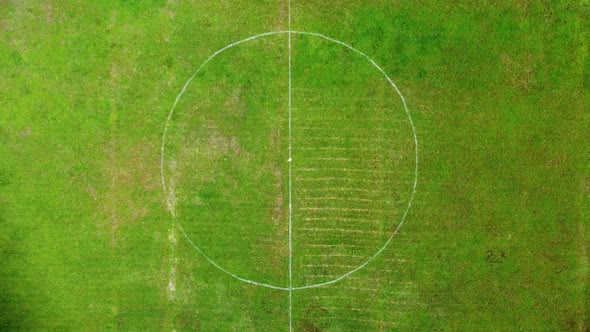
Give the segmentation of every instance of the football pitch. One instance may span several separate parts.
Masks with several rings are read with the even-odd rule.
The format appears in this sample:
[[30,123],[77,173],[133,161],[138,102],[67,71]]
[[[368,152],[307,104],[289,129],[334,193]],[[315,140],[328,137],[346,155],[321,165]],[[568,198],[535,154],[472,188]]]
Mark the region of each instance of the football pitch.
[[590,4],[585,1],[541,2],[504,1],[478,5],[465,1],[177,1],[22,2],[0,1],[0,330],[124,330],[230,331],[555,330],[587,331],[590,327],[589,250],[590,230]]

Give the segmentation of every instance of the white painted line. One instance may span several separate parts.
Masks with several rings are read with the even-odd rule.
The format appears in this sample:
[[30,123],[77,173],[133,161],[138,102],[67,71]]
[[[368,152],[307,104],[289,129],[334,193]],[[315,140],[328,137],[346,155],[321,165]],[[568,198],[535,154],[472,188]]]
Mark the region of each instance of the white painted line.
[[[308,122],[316,125],[318,124],[331,125],[335,122],[340,121],[350,122],[350,118],[344,117],[307,117],[300,120],[304,123]],[[380,123],[387,119],[386,117],[368,117],[368,116],[362,119],[358,119],[359,122],[371,122],[371,121]],[[365,110],[370,111],[376,110],[381,111],[385,111],[390,110],[390,108],[380,107],[365,107],[359,106],[358,109],[355,105],[355,109]],[[329,110],[334,109],[329,107],[306,107],[305,110],[315,110],[319,111],[324,110]],[[299,108],[295,107],[292,109],[296,110]],[[369,100],[374,100],[374,98],[370,98]],[[325,122],[318,122],[323,121]]]
[[310,136],[302,136],[304,137],[299,137],[298,139],[303,141],[308,140],[325,140],[342,141],[346,140],[358,142],[371,142],[376,143],[385,141],[385,139],[381,138],[366,139],[362,138],[352,137],[345,138],[341,137],[326,137],[322,136],[318,137]]
[[346,233],[365,234],[381,234],[381,232],[379,231],[358,230],[354,229],[332,228],[331,228],[301,228],[300,231],[306,232],[310,232],[314,233],[318,232],[341,233]]
[[371,202],[374,200],[361,198],[353,197],[345,197],[329,196],[325,196],[323,197],[304,197],[299,200],[302,201],[342,201],[361,202],[365,203],[367,202]]
[[[217,51],[207,58],[189,78],[186,82],[175,100],[166,120],[162,137],[160,165],[160,173],[163,191],[167,206],[177,225],[185,237],[198,253],[218,269],[234,278],[243,282],[259,286],[280,290],[289,291],[290,295],[290,304],[292,291],[320,287],[330,285],[340,281],[361,269],[362,269],[382,253],[389,245],[402,226],[411,208],[416,192],[418,177],[419,155],[417,134],[415,126],[408,109],[405,99],[393,81],[377,63],[364,53],[345,43],[324,35],[316,33],[290,30],[290,22],[289,29],[285,31],[273,31],[259,34],[230,44]],[[407,206],[401,220],[389,238],[379,250],[366,261],[357,267],[335,278],[331,278],[329,281],[296,287],[292,286],[292,275],[290,275],[290,282],[289,287],[282,287],[265,283],[262,283],[240,277],[224,268],[215,262],[204,253],[188,236],[178,221],[174,203],[169,194],[169,190],[167,186],[165,167],[165,155],[166,137],[169,126],[176,107],[181,97],[186,91],[188,86],[200,71],[213,59],[221,53],[240,44],[260,38],[279,34],[287,34],[289,38],[289,44],[291,44],[291,34],[317,37],[340,45],[351,50],[364,58],[372,64],[385,78],[397,93],[402,101],[407,118],[411,127],[414,143],[415,160],[414,175],[414,179],[411,192]],[[325,139],[345,140],[340,137],[326,138],[308,138],[309,139]],[[338,190],[355,190],[339,188]],[[291,47],[289,47],[289,55],[291,52]],[[292,259],[292,253],[291,251],[290,263]],[[292,263],[290,269],[292,274]]]
[[340,157],[313,157],[309,158],[306,158],[306,160],[333,161],[364,161],[361,159],[352,158]]
[[353,148],[335,147],[307,147],[303,148],[299,148],[299,150],[305,151],[312,150],[310,151],[322,150],[326,150],[331,151],[331,150],[350,151],[354,151],[359,150],[361,149]]
[[313,222],[318,221],[324,221],[322,222],[329,221],[344,222],[367,223],[378,224],[380,220],[370,219],[361,218],[329,217],[306,217],[308,218],[303,218],[304,221],[309,221]]
[[[341,254],[309,254],[302,256],[305,257],[324,257],[322,258],[329,257],[334,257],[355,258],[366,258],[366,256],[362,255],[345,254],[339,253]],[[356,277],[351,276],[349,279],[354,279],[358,277]],[[364,278],[359,278],[362,279]]]
[[[318,130],[325,131],[336,131],[341,132],[350,131],[354,131],[354,129],[344,129],[333,127],[324,126],[320,127],[314,126],[308,126],[304,127],[299,127],[297,128],[301,130],[312,131],[320,131]],[[388,133],[391,132],[387,129],[377,128],[373,128],[370,130],[374,133],[379,133],[384,132]]]
[[[355,258],[363,258],[366,256],[347,254],[338,253],[334,254],[312,254],[302,255],[305,257],[324,257],[322,258],[329,257],[336,257]],[[350,277],[350,279],[353,279],[355,277]]]
[[381,210],[378,210],[362,208],[350,208],[330,207],[303,207],[305,208],[300,208],[300,210],[305,211],[333,211],[354,212],[374,212],[381,213],[385,211]]
[[329,173],[338,172],[347,172],[345,173],[352,172],[374,173],[378,172],[381,173],[393,174],[400,173],[397,171],[386,170],[364,169],[340,168],[300,168],[299,171],[304,172],[331,172]]
[[289,228],[288,232],[289,242],[289,331],[293,331],[292,316],[292,302],[293,284],[292,261],[293,254],[292,245],[292,163],[292,89],[292,63],[291,20],[291,0],[288,0],[288,79],[288,109],[289,143],[289,160],[288,158],[289,166]]
[[370,189],[365,189],[353,187],[354,188],[342,187],[327,187],[323,188],[301,189],[302,192],[315,192],[336,191],[343,191],[356,192],[377,193],[386,193],[388,192],[384,190]]
[[337,264],[306,264],[302,267],[313,268],[319,267],[324,268],[334,267],[339,268],[353,268],[357,266],[355,265]]
[[320,177],[318,178],[300,178],[296,181],[303,182],[336,182],[340,181],[347,182],[356,182],[375,183],[390,184],[395,183],[396,185],[399,181],[390,180],[372,179],[352,178],[342,177]]

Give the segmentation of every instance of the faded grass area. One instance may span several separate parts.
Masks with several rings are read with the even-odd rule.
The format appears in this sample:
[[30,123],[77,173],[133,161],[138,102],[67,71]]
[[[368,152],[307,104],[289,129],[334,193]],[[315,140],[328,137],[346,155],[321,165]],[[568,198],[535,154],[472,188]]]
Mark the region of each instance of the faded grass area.
[[[371,56],[398,85],[405,96],[418,129],[421,165],[417,199],[393,245],[364,269],[333,287],[294,292],[294,326],[297,331],[368,330],[498,330],[507,326],[525,330],[585,331],[590,326],[588,272],[590,173],[588,166],[590,123],[589,1],[540,2],[512,1],[478,5],[465,1],[301,1],[292,1],[292,29],[321,33],[346,42]],[[159,154],[163,122],[182,84],[209,55],[230,43],[266,31],[287,29],[287,2],[191,1],[109,1],[77,2],[0,0],[0,330],[167,330],[276,331],[289,326],[287,293],[240,283],[209,264],[175,230],[160,187]],[[238,274],[283,285],[288,282],[286,230],[286,120],[276,115],[286,110],[287,44],[283,35],[242,46],[215,60],[184,100],[173,131],[168,165],[179,212],[200,245]],[[294,242],[315,241],[316,247],[295,249],[294,258],[305,254],[309,279],[325,280],[362,259],[382,235],[390,233],[392,223],[371,224],[380,215],[360,209],[394,210],[388,202],[398,202],[396,195],[356,196],[343,190],[347,185],[365,191],[389,190],[367,181],[392,179],[376,167],[377,178],[338,173],[343,158],[362,157],[378,165],[388,158],[369,158],[366,145],[338,140],[334,128],[348,125],[320,118],[346,109],[367,112],[361,95],[354,99],[353,91],[368,91],[376,102],[383,96],[372,86],[345,84],[339,75],[343,69],[330,63],[342,54],[295,39],[293,45],[294,80],[312,118],[308,135],[322,136],[302,148],[300,157],[327,158],[305,168],[325,171],[303,181],[318,197],[306,196],[307,218],[331,218],[333,225],[321,224]],[[340,227],[345,218],[365,218],[367,228]],[[343,84],[354,90],[343,97],[325,88]],[[376,236],[365,248],[352,247],[367,239],[366,229]],[[400,165],[394,148],[388,155],[391,169]],[[396,138],[376,132],[356,139]],[[329,195],[319,190],[329,184],[338,189]],[[325,104],[304,92],[321,92]],[[301,158],[293,158],[294,170],[302,171]],[[358,243],[333,251],[334,243]],[[364,117],[366,127],[381,128]]]
[[[107,217],[102,226],[107,228],[110,235],[111,246],[115,246],[118,241],[125,241],[116,233],[122,223],[135,223],[149,217],[152,212],[153,205],[161,201],[161,191],[159,179],[153,175],[159,170],[157,142],[146,141],[129,147],[118,146],[116,142],[112,141],[105,145],[105,152],[108,156],[103,167],[103,176],[108,181],[104,193],[97,193],[93,186],[88,186],[89,194],[102,205],[100,215]],[[141,191],[141,195],[136,194]]]

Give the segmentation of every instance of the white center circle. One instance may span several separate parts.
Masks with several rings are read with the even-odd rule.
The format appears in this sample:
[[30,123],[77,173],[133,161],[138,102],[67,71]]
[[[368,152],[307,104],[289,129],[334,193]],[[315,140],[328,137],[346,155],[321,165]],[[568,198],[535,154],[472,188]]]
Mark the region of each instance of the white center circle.
[[[177,96],[167,118],[162,139],[161,154],[161,179],[167,205],[180,230],[192,246],[197,251],[208,261],[218,269],[243,282],[280,290],[294,290],[318,287],[334,283],[345,278],[355,272],[363,268],[384,251],[402,226],[410,209],[415,195],[418,175],[418,142],[415,128],[404,98],[397,87],[381,67],[364,53],[345,43],[323,35],[314,33],[294,31],[276,31],[256,35],[231,44],[213,53],[193,74],[184,85],[181,91]],[[411,128],[413,148],[413,158],[412,178],[409,184],[409,197],[406,196],[404,208],[398,212],[400,216],[381,245],[357,265],[347,267],[345,271],[320,282],[311,282],[301,286],[287,287],[245,278],[221,265],[218,261],[207,254],[191,237],[185,230],[177,218],[176,198],[170,173],[170,162],[167,158],[167,148],[169,137],[169,131],[172,119],[178,104],[190,84],[206,65],[223,52],[241,44],[261,38],[276,35],[286,35],[291,34],[318,38],[349,50],[368,61],[382,76],[393,91],[398,95],[403,107],[407,121]],[[327,206],[301,208],[299,215],[304,219],[314,220],[322,217],[313,218],[313,214],[307,215],[316,211],[337,209]],[[314,183],[324,181],[328,183],[334,183],[334,178],[326,176],[299,180],[301,184],[308,180],[314,180],[308,191],[319,190],[314,187]],[[321,162],[328,163],[333,162],[336,166],[339,158],[321,155],[314,155],[312,159],[325,159]],[[297,165],[302,158],[296,157],[284,159],[289,165]],[[309,197],[317,200],[338,199],[354,199],[349,197],[323,197]],[[338,208],[339,210],[353,212],[358,211],[363,212],[362,208]],[[341,147],[327,146],[322,149],[345,149]],[[313,125],[301,129],[314,130]],[[300,171],[312,171],[313,168],[309,167]],[[232,147],[234,143],[220,143]],[[293,220],[294,225],[298,222],[297,215]],[[325,137],[325,139],[338,139],[338,137]],[[327,185],[319,189],[329,189]],[[314,229],[309,227],[305,230]],[[338,190],[347,189],[343,187]]]

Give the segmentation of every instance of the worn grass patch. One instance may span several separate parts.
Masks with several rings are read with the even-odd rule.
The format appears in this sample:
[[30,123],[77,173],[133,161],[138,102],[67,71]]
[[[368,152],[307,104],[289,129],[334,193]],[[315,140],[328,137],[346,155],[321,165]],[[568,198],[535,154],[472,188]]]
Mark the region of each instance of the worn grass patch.
[[[0,330],[288,330],[288,292],[243,284],[214,267],[186,239],[176,224],[215,261],[244,278],[288,286],[288,133],[287,102],[288,52],[286,35],[267,36],[226,51],[205,67],[181,98],[170,124],[165,169],[178,218],[174,220],[168,211],[160,180],[160,146],[166,117],[182,85],[208,56],[230,43],[268,31],[288,29],[287,1],[120,1],[78,2],[0,1]],[[406,99],[418,133],[420,154],[418,191],[405,223],[389,247],[362,270],[331,286],[293,291],[293,329],[299,331],[372,330],[588,330],[589,318],[588,258],[590,189],[589,163],[590,9],[586,1],[538,2],[507,1],[477,6],[465,1],[304,1],[291,1],[291,29],[321,33],[343,41],[366,53],[396,82]],[[370,258],[395,229],[408,202],[412,179],[412,139],[399,100],[370,64],[347,49],[307,35],[292,36],[293,157],[293,286],[329,281]]]

